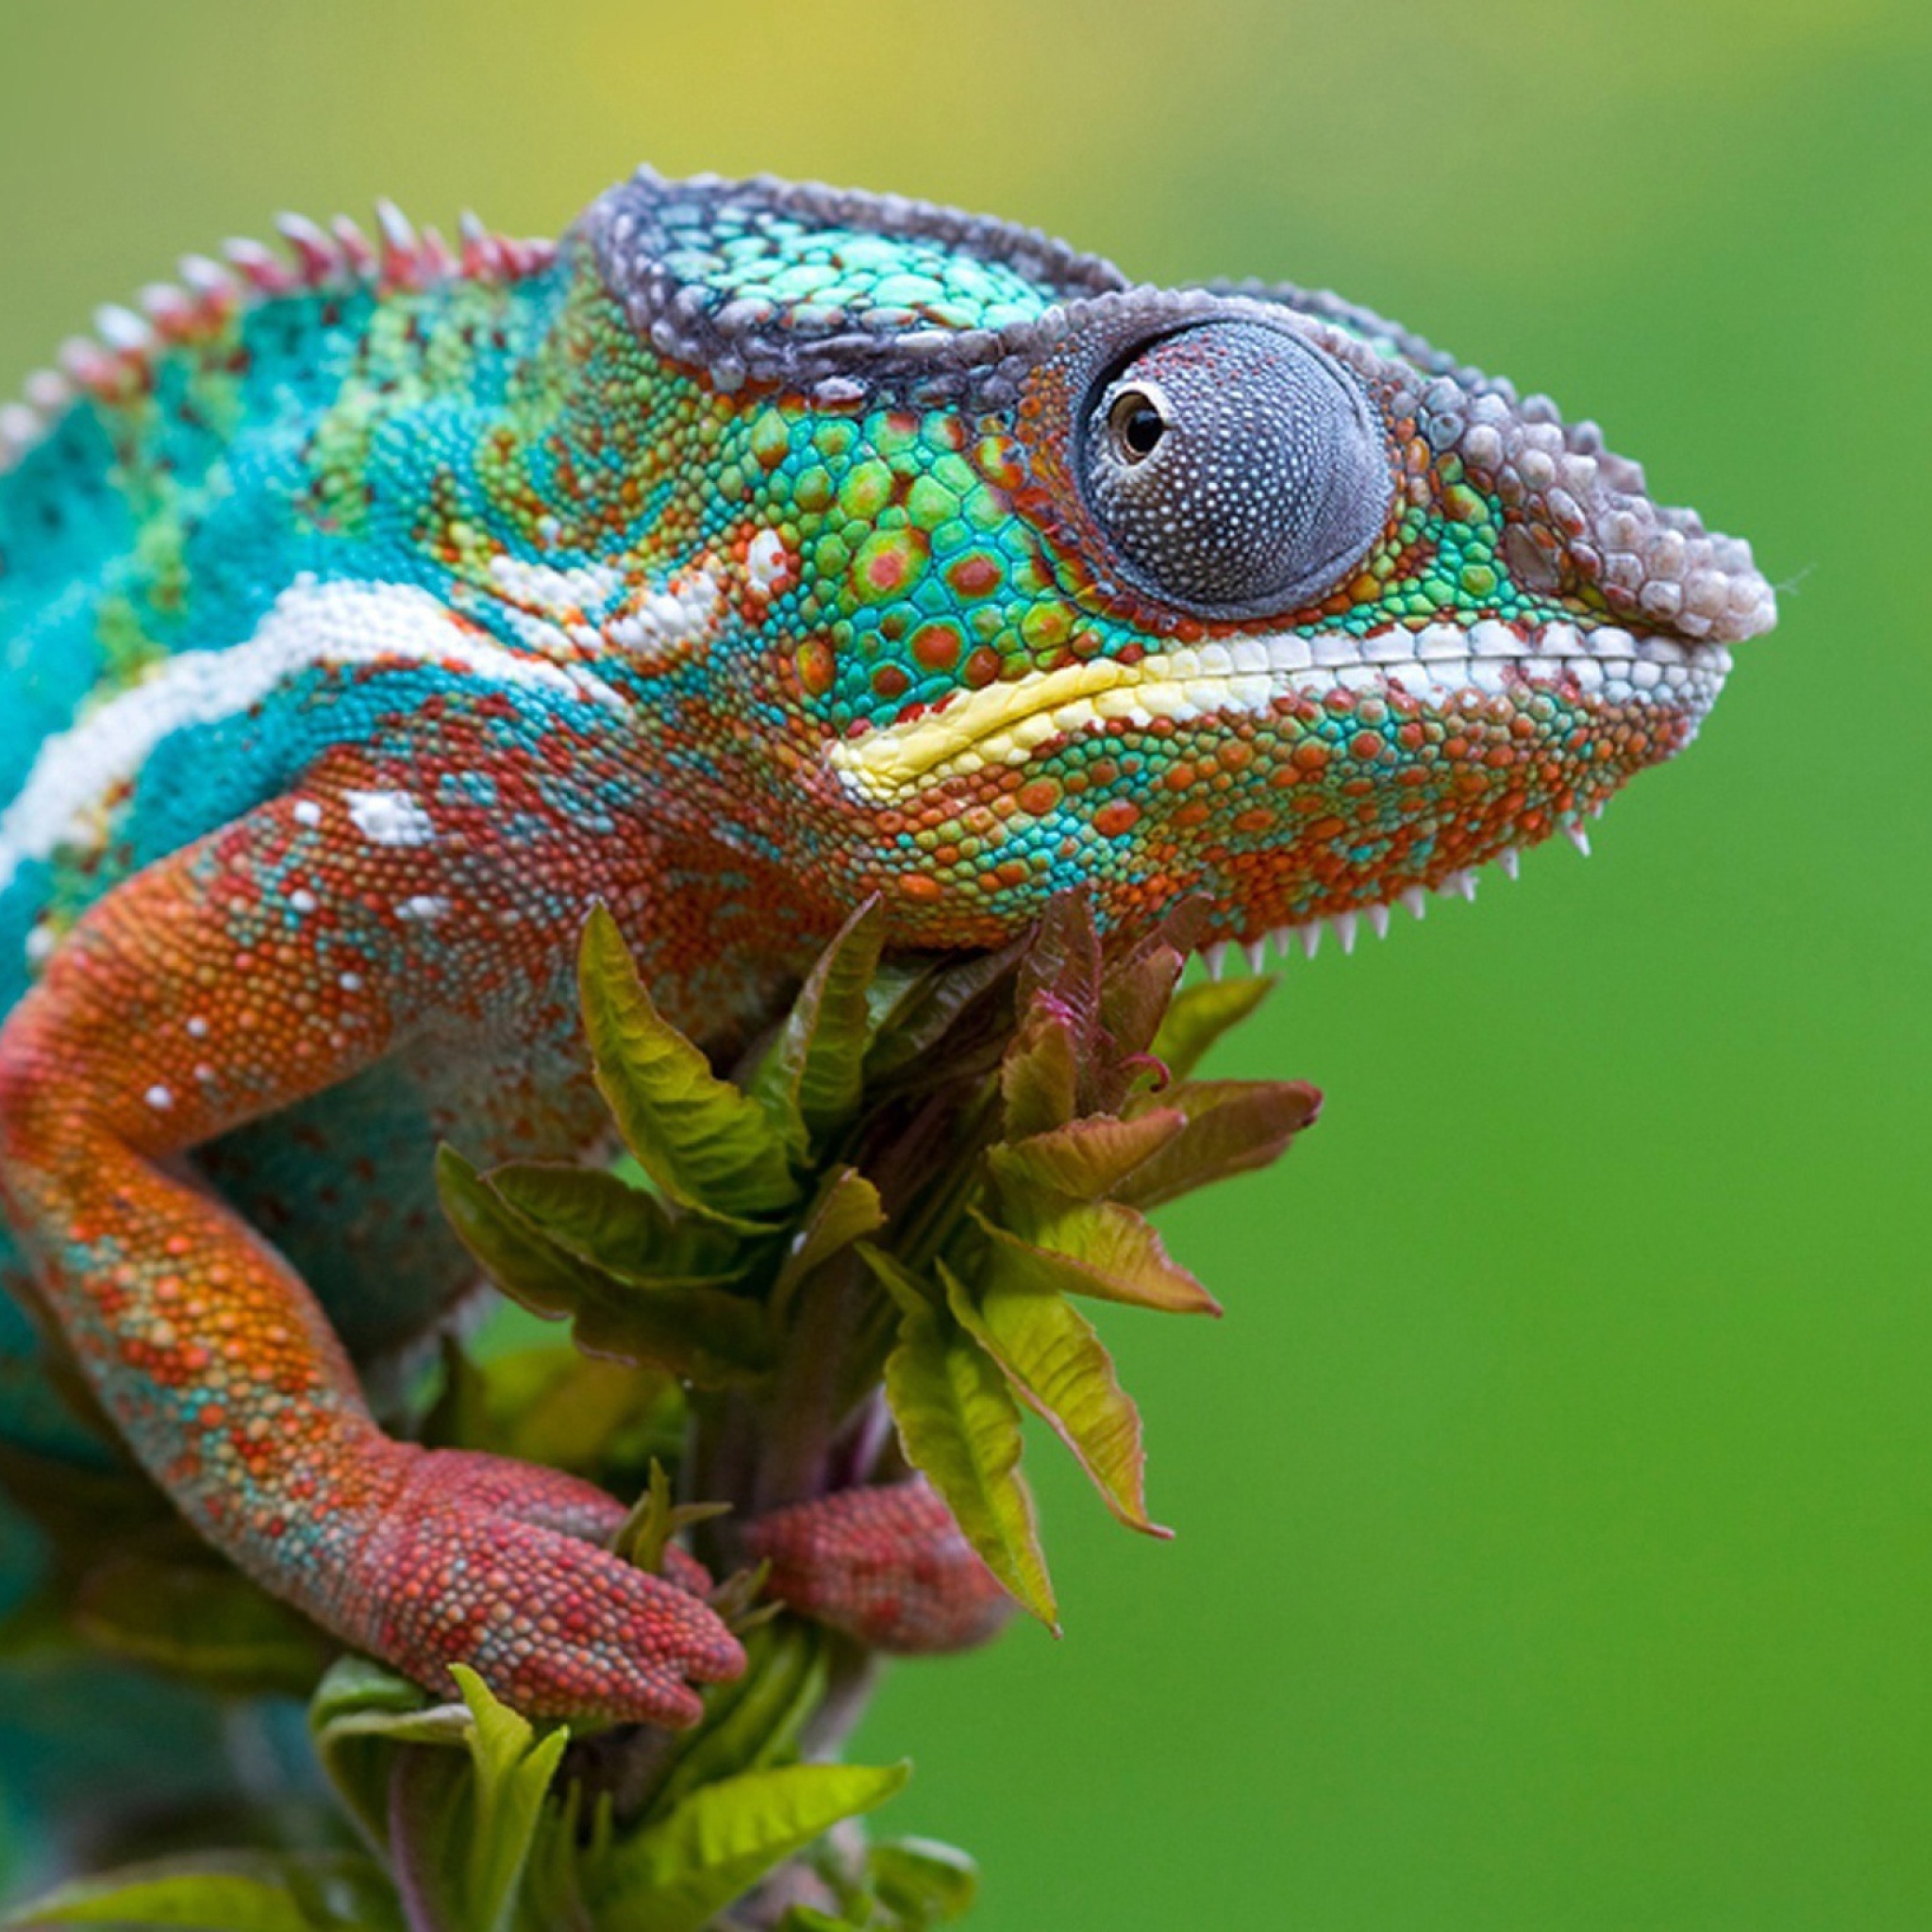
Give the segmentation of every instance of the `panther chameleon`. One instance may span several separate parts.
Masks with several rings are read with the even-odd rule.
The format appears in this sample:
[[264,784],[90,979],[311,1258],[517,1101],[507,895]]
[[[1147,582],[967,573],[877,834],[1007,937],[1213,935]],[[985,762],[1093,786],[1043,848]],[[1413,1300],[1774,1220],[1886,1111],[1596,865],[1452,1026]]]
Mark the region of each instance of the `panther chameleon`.
[[[943,950],[1003,942],[1069,886],[1115,931],[1204,894],[1208,954],[1372,925],[1591,815],[1633,774],[1684,748],[1774,602],[1745,544],[1649,499],[1641,469],[1579,424],[1336,296],[1273,285],[1151,288],[1034,231],[891,196],[639,172],[554,242],[510,241],[467,219],[454,247],[383,207],[376,235],[285,219],[286,253],[241,242],[101,316],[0,418],[0,1429],[15,1446],[87,1460],[110,1453],[47,1371],[56,1335],[128,1448],[212,1545],[341,1638],[435,1685],[461,1659],[522,1709],[687,1722],[741,1652],[703,1600],[598,1548],[620,1506],[554,1472],[399,1442],[377,1428],[357,1372],[437,1323],[472,1277],[435,1205],[430,1154],[447,1132],[482,1158],[576,1158],[602,1131],[578,1033],[570,963],[589,908],[613,908],[666,1014],[720,1057],[747,1041],[853,907],[879,894],[894,942]],[[838,1505],[840,1539],[945,1540],[932,1509],[888,1491]],[[0,1589],[23,1589],[36,1557],[25,1523],[0,1512]],[[933,1635],[911,1612],[873,1636],[916,1649]]]

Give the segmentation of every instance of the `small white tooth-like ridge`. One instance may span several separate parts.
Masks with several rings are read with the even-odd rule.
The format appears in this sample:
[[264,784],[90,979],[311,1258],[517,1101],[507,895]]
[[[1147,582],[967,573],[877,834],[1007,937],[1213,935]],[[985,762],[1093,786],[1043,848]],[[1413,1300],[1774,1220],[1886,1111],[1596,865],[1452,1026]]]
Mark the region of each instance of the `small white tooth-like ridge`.
[[[1377,939],[1387,938],[1391,923],[1391,904],[1377,901],[1274,927],[1263,939],[1241,942],[1224,939],[1203,946],[1202,957],[1210,977],[1220,981],[1231,960],[1241,957],[1254,974],[1262,971],[1266,945],[1270,943],[1284,961],[1289,960],[1294,942],[1309,961],[1317,958],[1324,931],[1333,931],[1344,954],[1352,954],[1363,920]],[[1419,920],[1427,912],[1428,891],[1475,901],[1480,873],[1473,866],[1445,874],[1431,889],[1413,884],[1398,891],[1394,899]],[[1512,881],[1520,876],[1522,853],[1517,847],[1503,847],[1491,855]],[[1590,841],[1574,820],[1563,822],[1566,833],[1588,857]]]
[[1438,706],[1469,691],[1496,699],[1533,683],[1570,682],[1581,696],[1618,705],[1641,703],[1679,712],[1694,730],[1718,696],[1731,661],[1723,647],[1633,636],[1622,627],[1553,622],[1524,633],[1492,619],[1469,626],[1435,622],[1417,631],[1395,625],[1360,637],[1334,633],[1313,640],[1292,633],[1247,637],[1236,647],[1180,648],[1148,656],[1131,668],[1104,658],[1001,682],[963,695],[939,713],[922,715],[835,744],[830,758],[855,790],[881,803],[988,766],[1022,763],[1055,737],[1110,721],[1138,729],[1230,712],[1265,713],[1284,698],[1325,695],[1338,689],[1372,693],[1398,686],[1410,696]]

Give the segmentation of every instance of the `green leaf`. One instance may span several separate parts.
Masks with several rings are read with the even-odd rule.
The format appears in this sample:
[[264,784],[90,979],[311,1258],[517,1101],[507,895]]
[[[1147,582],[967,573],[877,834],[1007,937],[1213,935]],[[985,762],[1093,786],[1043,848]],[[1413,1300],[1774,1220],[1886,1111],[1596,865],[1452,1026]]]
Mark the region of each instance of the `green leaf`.
[[510,1932],[523,1874],[555,1772],[569,1740],[569,1727],[558,1725],[540,1739],[529,1723],[496,1701],[474,1672],[459,1664],[451,1668],[463,1695],[468,1722],[459,1737],[467,1755],[422,1744],[406,1746],[397,1754],[391,1776],[389,1852],[399,1888],[410,1903],[411,1918],[426,1932]]
[[861,1072],[870,1039],[871,1020],[868,992],[879,962],[885,929],[882,903],[875,894],[856,910],[813,965],[776,1038],[750,1085],[753,1096],[776,1111],[780,1123],[794,1115],[811,1136],[822,1136],[845,1123],[858,1109],[862,1087]]
[[358,1827],[373,1846],[381,1851],[387,1844],[391,1779],[398,1746],[413,1742],[459,1743],[471,1718],[462,1703],[434,1703],[419,1686],[370,1659],[350,1655],[338,1660],[325,1675],[308,1705],[308,1728],[322,1769]]
[[1254,1014],[1277,983],[1271,977],[1255,976],[1221,982],[1205,981],[1181,991],[1174,999],[1154,1038],[1150,1051],[1166,1065],[1173,1079],[1184,1079],[1224,1033]]
[[1001,1061],[1000,1081],[1005,1108],[1004,1127],[1009,1142],[1060,1128],[1074,1119],[1078,1109],[1079,1045],[1073,1026],[1048,1008],[1036,1005],[1015,1035]]
[[808,1906],[794,1904],[778,1923],[777,1932],[865,1932],[878,1922],[870,1918],[859,1920],[834,1916]]
[[138,1928],[192,1927],[194,1932],[403,1932],[405,1919],[392,1889],[373,1860],[353,1852],[208,1852],[148,1863],[74,1882],[18,1908],[3,1922],[9,1932],[62,1925],[108,1925],[124,1932]]
[[540,1739],[529,1722],[496,1700],[475,1672],[460,1664],[451,1667],[474,1723],[467,1740],[475,1780],[466,1819],[465,1931],[471,1926],[495,1928],[506,1924],[541,1809],[570,1737],[569,1726],[558,1724]]
[[794,1291],[814,1270],[884,1224],[885,1217],[876,1188],[853,1167],[835,1168],[824,1180],[819,1193],[797,1233],[774,1282],[771,1298],[774,1324],[779,1324]]
[[[559,1795],[542,1807],[525,1864],[513,1923],[515,1932],[598,1932],[583,1896],[584,1836],[580,1829],[585,1786],[571,1780]],[[607,1804],[588,1838],[591,1850],[609,1837],[609,1811]]]
[[902,1789],[910,1773],[908,1765],[881,1768],[824,1764],[804,1764],[750,1773],[696,1790],[663,1817],[618,1846],[587,1875],[586,1895],[598,1924],[625,1926],[626,1932],[702,1932],[717,1914],[751,1890],[763,1876],[843,1820],[873,1810]]
[[1140,1057],[1148,1053],[1185,966],[1184,955],[1157,937],[1141,943],[1126,958],[1108,963],[1103,972],[1100,990],[1100,1019],[1117,1057]]
[[742,1275],[750,1262],[741,1241],[734,1233],[698,1216],[673,1218],[658,1199],[605,1170],[543,1163],[510,1163],[489,1171],[490,1187],[509,1206],[560,1247],[622,1280],[650,1287],[725,1284]]
[[1137,1407],[1120,1386],[1111,1359],[1091,1324],[1063,1295],[992,1286],[976,1298],[941,1264],[953,1315],[997,1361],[1024,1400],[1041,1415],[1070,1448],[1117,1518],[1130,1528],[1163,1539],[1173,1533],[1150,1521],[1145,1508],[1143,1436]]
[[1109,1197],[1123,1182],[1187,1126],[1187,1117],[1176,1109],[1157,1108],[1124,1120],[1108,1114],[1085,1117],[1059,1127],[990,1148],[987,1159],[996,1178],[1005,1185],[1016,1183],[1087,1202]]
[[271,1692],[308,1696],[327,1665],[333,1647],[311,1624],[231,1569],[205,1561],[179,1561],[130,1553],[97,1560],[78,1580],[69,1610],[77,1627],[94,1643],[123,1658],[196,1680],[214,1691],[241,1694]]
[[940,1306],[943,1299],[941,1291],[907,1268],[896,1257],[870,1242],[860,1241],[856,1249],[902,1314],[915,1314]]
[[984,1279],[1020,1291],[1084,1295],[1171,1313],[1220,1315],[1220,1306],[1194,1275],[1169,1257],[1157,1232],[1136,1208],[1110,1202],[1093,1204],[1009,1186],[1003,1191],[1002,1208],[1017,1228],[996,1224],[979,1208],[968,1210],[993,1241]]
[[899,1340],[886,1366],[885,1389],[907,1459],[934,1484],[974,1548],[1018,1602],[1058,1634],[1057,1612],[1030,1495],[1018,1471],[1023,1446],[1019,1408],[1004,1373],[974,1338],[923,1302],[902,1307]]
[[977,1865],[968,1855],[952,1846],[925,1839],[907,1838],[877,1843],[870,1849],[868,1863],[870,1882],[881,1904],[896,1915],[906,1932],[928,1932],[928,1928],[956,1923],[965,1918],[977,1901],[980,1881]]
[[797,1195],[784,1141],[762,1108],[740,1089],[715,1076],[702,1052],[661,1017],[649,996],[614,918],[600,905],[587,921],[579,955],[579,989],[596,1080],[627,1147],[660,1191],[684,1207],[741,1227],[746,1218],[783,1210]]
[[961,960],[910,962],[889,957],[882,961],[870,997],[874,1041],[863,1070],[868,1080],[881,1084],[915,1065],[924,1069],[932,1056],[976,1006],[1011,975],[1024,942],[1020,941],[993,953],[972,955]]
[[678,1407],[675,1385],[664,1375],[568,1348],[525,1351],[490,1362],[483,1375],[484,1394],[496,1438],[491,1446],[512,1457],[583,1474],[598,1474],[608,1452],[623,1447],[627,1437],[645,1434],[660,1408]]
[[746,1639],[747,1668],[740,1677],[707,1690],[705,1719],[685,1740],[656,1802],[655,1809],[667,1810],[703,1787],[751,1771],[769,1769],[794,1757],[804,1726],[824,1698],[829,1674],[828,1641],[819,1626],[788,1618],[753,1630]]
[[731,1505],[724,1503],[674,1504],[669,1476],[657,1457],[651,1458],[648,1487],[610,1540],[611,1552],[639,1569],[661,1575],[666,1548],[680,1530],[730,1512]]
[[1150,1208],[1223,1178],[1266,1166],[1283,1155],[1296,1134],[1312,1124],[1321,1110],[1321,1091],[1303,1083],[1224,1080],[1178,1083],[1160,1096],[1161,1110],[1179,1110],[1187,1125],[1124,1181],[1119,1196],[1137,1208]]
[[704,1386],[721,1386],[756,1377],[769,1362],[771,1344],[764,1312],[757,1304],[721,1290],[695,1286],[651,1287],[623,1282],[557,1245],[508,1204],[464,1158],[445,1145],[438,1154],[437,1179],[445,1214],[465,1246],[504,1291],[533,1312],[551,1318],[573,1317],[576,1345],[592,1354],[658,1366]]

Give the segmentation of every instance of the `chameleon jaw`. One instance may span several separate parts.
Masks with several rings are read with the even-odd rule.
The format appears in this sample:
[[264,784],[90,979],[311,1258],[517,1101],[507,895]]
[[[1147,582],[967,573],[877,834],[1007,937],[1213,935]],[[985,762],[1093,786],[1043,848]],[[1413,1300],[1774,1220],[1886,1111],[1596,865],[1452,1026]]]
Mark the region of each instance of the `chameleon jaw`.
[[829,758],[849,790],[874,806],[899,806],[928,787],[992,766],[1024,764],[1042,745],[1099,724],[1146,729],[1162,718],[1177,722],[1229,712],[1264,713],[1283,698],[1396,686],[1431,703],[1469,690],[1498,695],[1516,683],[1572,677],[1584,692],[1615,702],[1650,701],[1688,714],[1693,731],[1717,696],[1732,661],[1724,647],[1632,634],[1614,625],[1581,626],[1558,621],[1524,631],[1492,619],[1472,625],[1391,626],[1357,637],[1344,633],[1252,636],[1148,655],[1134,663],[1098,658],[963,692],[941,709],[833,744]]

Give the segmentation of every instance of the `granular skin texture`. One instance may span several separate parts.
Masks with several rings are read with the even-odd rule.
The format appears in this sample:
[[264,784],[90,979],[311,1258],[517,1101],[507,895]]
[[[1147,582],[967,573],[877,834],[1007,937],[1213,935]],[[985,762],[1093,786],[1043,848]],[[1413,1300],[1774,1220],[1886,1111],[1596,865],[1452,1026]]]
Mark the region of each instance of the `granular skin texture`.
[[746,1541],[752,1556],[771,1565],[770,1587],[795,1608],[887,1653],[924,1655],[957,1651],[981,1643],[1004,1626],[1015,1606],[960,1532],[943,1503],[922,1478],[886,1486],[848,1490],[819,1500],[770,1512],[750,1527]]
[[[1357,929],[1591,815],[1631,776],[1686,745],[1773,600],[1745,546],[1652,499],[1600,435],[1338,299],[1288,289],[1154,290],[1029,231],[900,200],[769,183],[667,182],[645,171],[595,204],[559,243],[512,242],[467,223],[455,248],[384,209],[378,236],[285,222],[286,254],[239,244],[101,322],[0,414],[0,1283],[56,1327],[125,1443],[211,1544],[341,1637],[441,1689],[463,1660],[522,1709],[684,1723],[742,1657],[682,1562],[661,1581],[601,1550],[617,1505],[553,1472],[394,1443],[372,1421],[354,1367],[431,1325],[469,1279],[435,1206],[429,1156],[445,1135],[480,1158],[578,1158],[600,1142],[570,971],[587,912],[612,909],[668,1017],[723,1058],[770,1017],[840,921],[876,893],[894,944],[947,949],[1003,942],[1070,887],[1114,930],[1205,897],[1208,950]],[[758,1530],[791,1601],[889,1648],[949,1648],[991,1629],[1003,1606],[926,1491],[837,1496]],[[0,1427],[29,1447],[97,1455],[53,1393],[36,1328],[0,1300]]]

